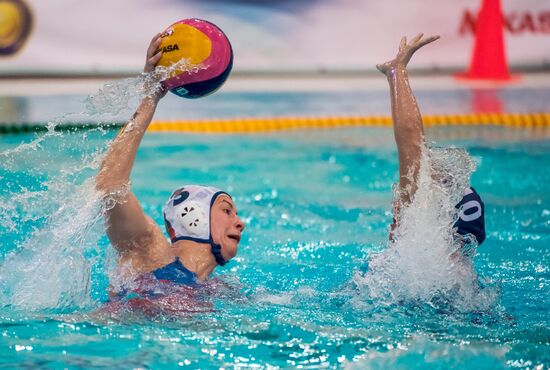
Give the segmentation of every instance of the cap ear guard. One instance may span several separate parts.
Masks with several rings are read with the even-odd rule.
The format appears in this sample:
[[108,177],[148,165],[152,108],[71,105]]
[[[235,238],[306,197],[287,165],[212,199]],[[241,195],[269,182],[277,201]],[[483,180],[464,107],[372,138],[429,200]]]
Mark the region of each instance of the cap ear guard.
[[[199,238],[204,235],[209,233],[209,225],[208,216],[201,207],[201,205],[197,202],[189,201],[179,205],[174,208],[175,220],[188,234],[190,236]],[[177,203],[175,199],[173,203]]]

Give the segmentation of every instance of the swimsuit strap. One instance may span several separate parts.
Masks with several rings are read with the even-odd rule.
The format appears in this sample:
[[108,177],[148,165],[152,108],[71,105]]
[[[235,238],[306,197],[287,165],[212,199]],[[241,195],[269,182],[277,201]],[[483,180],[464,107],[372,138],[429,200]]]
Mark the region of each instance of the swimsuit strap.
[[197,281],[197,275],[193,272],[187,269],[182,263],[177,256],[173,262],[152,272],[156,279],[162,281],[169,281],[177,284],[186,285],[194,285]]

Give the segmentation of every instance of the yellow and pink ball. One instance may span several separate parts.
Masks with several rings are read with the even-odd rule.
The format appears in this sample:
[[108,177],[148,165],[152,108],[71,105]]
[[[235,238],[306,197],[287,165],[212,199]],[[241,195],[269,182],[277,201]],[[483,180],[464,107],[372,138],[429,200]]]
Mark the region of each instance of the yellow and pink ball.
[[163,51],[163,55],[157,65],[169,68],[185,59],[185,68],[176,68],[170,72],[170,77],[161,82],[164,87],[180,97],[189,98],[198,98],[211,94],[221,87],[226,80],[232,68],[233,60],[233,54],[230,42],[226,36],[215,24],[199,19],[183,19],[171,25],[162,32],[162,40],[159,49]]

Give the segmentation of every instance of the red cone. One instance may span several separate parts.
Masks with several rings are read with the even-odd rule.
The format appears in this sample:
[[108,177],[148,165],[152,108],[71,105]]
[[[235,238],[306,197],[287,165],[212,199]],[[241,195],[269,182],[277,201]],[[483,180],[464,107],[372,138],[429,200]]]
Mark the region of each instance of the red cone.
[[509,72],[508,66],[505,53],[504,36],[504,22],[500,4],[500,0],[483,0],[481,8],[478,14],[475,30],[475,44],[469,69],[467,73],[456,76],[460,78],[480,80],[490,80],[505,81],[513,78]]

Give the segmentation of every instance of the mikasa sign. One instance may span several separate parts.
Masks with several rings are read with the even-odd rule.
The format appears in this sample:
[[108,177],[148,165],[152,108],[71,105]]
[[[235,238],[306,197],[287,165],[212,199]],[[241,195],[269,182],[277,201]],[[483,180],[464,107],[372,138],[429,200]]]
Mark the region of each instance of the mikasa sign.
[[[56,0],[25,0],[34,20],[32,30],[17,54],[0,57],[0,73],[7,74],[31,72],[55,74],[72,73],[92,74],[99,73],[138,73],[143,67],[143,53],[151,38],[181,16],[202,18],[218,25],[228,36],[235,52],[235,70],[240,72],[289,71],[353,71],[375,70],[375,65],[392,56],[394,43],[404,35],[413,35],[419,33],[441,35],[441,42],[417,56],[413,67],[419,69],[452,69],[463,72],[469,64],[474,38],[474,29],[481,0],[442,1],[438,0],[398,0],[390,1],[340,0],[323,1],[313,0],[287,1],[282,7],[278,2],[230,0],[216,3],[215,9],[209,1],[191,1],[163,0],[161,7],[150,0],[100,0],[92,1]],[[500,0],[504,16],[506,52],[510,68],[547,66],[550,51],[550,10],[548,1],[536,0]],[[171,43],[163,48],[167,54],[181,51],[182,44]],[[71,14],[60,22],[60,14]],[[68,51],[63,53],[53,52],[61,49]]]
[[[513,35],[534,34],[545,34],[550,35],[550,6],[548,10],[543,10],[536,12],[530,11],[530,10],[519,12],[514,11],[503,15],[504,25],[505,31],[506,31]],[[474,33],[477,19],[477,14],[473,11],[467,9],[463,11],[459,32],[461,35]]]

